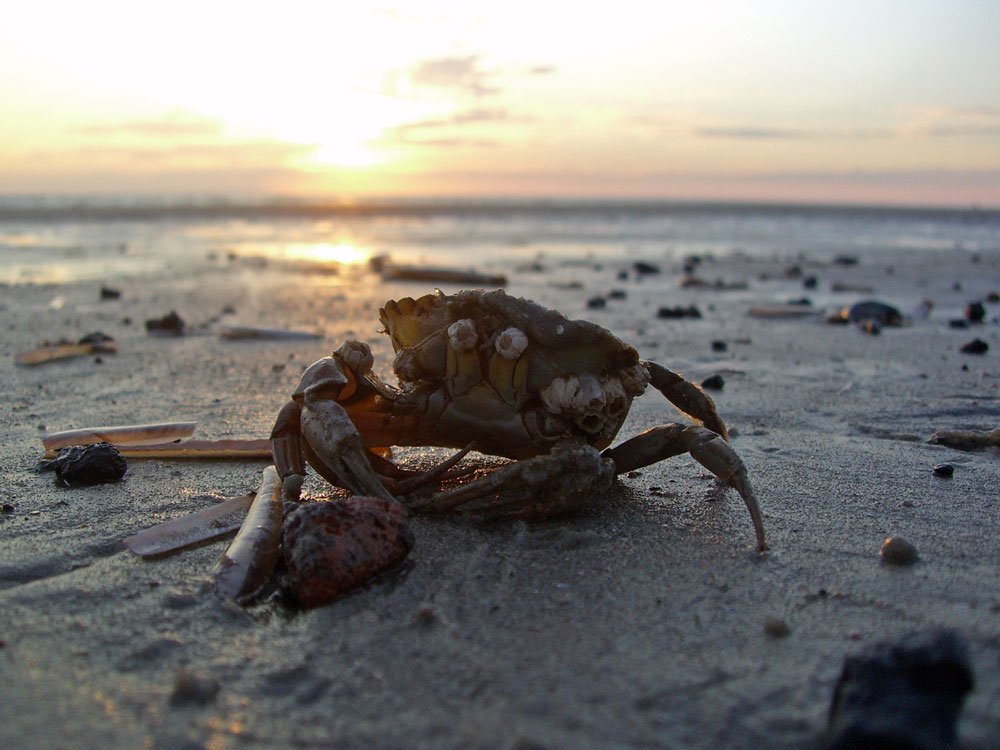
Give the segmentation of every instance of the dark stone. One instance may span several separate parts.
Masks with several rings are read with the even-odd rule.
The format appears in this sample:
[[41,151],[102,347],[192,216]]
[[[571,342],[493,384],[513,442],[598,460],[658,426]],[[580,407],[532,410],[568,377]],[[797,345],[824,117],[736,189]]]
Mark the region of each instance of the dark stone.
[[726,352],[728,348],[727,342],[722,340],[714,340],[711,344],[712,351],[717,352]]
[[803,279],[803,287],[807,289],[813,289],[817,288],[818,280],[816,276],[809,276]]
[[127,469],[127,461],[112,444],[103,442],[84,446],[73,446],[60,450],[56,458],[43,461],[39,464],[39,470],[54,470],[58,481],[68,486],[86,486],[121,481]]
[[957,329],[964,329],[969,327],[969,322],[964,319],[951,319],[949,322],[949,327]]
[[673,308],[665,307],[660,307],[657,314],[657,318],[674,319],[682,319],[686,318],[699,319],[703,316],[696,306],[683,307],[678,306]]
[[956,747],[956,724],[966,695],[973,687],[974,681],[965,646],[958,634],[947,630],[907,634],[897,641],[878,643],[857,655],[847,657],[833,694],[827,728],[821,747],[825,750],[857,750],[880,748],[899,750],[946,750]]
[[865,301],[854,304],[848,311],[848,321],[860,325],[867,321],[873,321],[880,326],[902,326],[903,317],[899,310],[889,305],[876,301]]
[[946,463],[947,464],[941,464],[933,467],[933,472],[936,476],[944,478],[949,478],[953,476],[954,472],[954,466]]
[[981,355],[986,353],[989,349],[989,345],[981,339],[977,338],[962,346],[960,350],[963,353]]
[[721,375],[715,374],[708,377],[701,382],[701,387],[705,389],[714,390],[722,390],[724,386],[724,380]]
[[588,299],[587,303],[587,307],[591,309],[604,309],[606,306],[606,300],[602,297],[599,296]]
[[619,289],[611,289],[608,294],[608,299],[623,300],[627,298],[627,294],[625,290]]
[[105,286],[100,287],[100,299],[103,300],[119,299],[121,297],[121,293],[119,290]]
[[853,266],[858,264],[858,258],[854,256],[842,255],[837,255],[832,261],[834,265],[849,266]]
[[968,303],[965,308],[965,318],[972,323],[983,323],[985,316],[985,308],[981,302],[976,301]]
[[643,261],[638,261],[633,264],[633,268],[636,273],[640,275],[655,274],[659,274],[661,271],[659,266]]
[[179,336],[184,334],[185,323],[175,311],[171,312],[159,319],[150,319],[145,322],[147,332],[158,334]]

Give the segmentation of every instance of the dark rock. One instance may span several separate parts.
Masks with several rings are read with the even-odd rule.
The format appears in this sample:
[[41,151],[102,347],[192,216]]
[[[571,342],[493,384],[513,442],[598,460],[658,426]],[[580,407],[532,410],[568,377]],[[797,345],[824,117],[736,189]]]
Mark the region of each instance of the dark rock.
[[633,264],[633,268],[636,273],[640,275],[657,274],[661,272],[659,266],[643,261],[638,261]]
[[183,335],[185,327],[185,323],[175,311],[171,312],[159,319],[150,319],[145,322],[147,332],[157,334],[178,336]]
[[724,380],[720,374],[714,374],[704,379],[701,383],[701,388],[712,390],[722,390],[724,386]]
[[118,299],[122,296],[120,290],[105,286],[100,287],[100,300],[107,300]]
[[180,669],[175,676],[173,691],[170,698],[171,706],[181,706],[186,704],[205,705],[213,701],[220,689],[220,683],[213,677],[199,674],[187,669]]
[[682,319],[686,318],[699,319],[703,316],[697,307],[693,306],[685,307],[677,306],[675,307],[660,307],[657,314],[657,318],[674,319]]
[[974,680],[964,643],[954,631],[941,630],[924,633],[911,633],[897,641],[876,644],[860,654],[847,657],[833,694],[827,728],[821,747],[825,750],[862,750],[868,748],[888,748],[898,750],[946,750],[957,747],[956,725],[966,694],[973,688]]
[[853,266],[858,264],[858,258],[854,256],[844,255],[839,255],[834,257],[832,262],[836,265],[847,266]]
[[981,355],[986,353],[990,346],[984,341],[978,338],[977,338],[962,346],[960,350],[963,353]]
[[619,289],[611,289],[608,294],[608,299],[623,300],[627,298],[627,294],[625,290]]
[[847,315],[849,322],[860,325],[866,321],[873,321],[882,326],[902,326],[903,318],[899,310],[889,305],[876,301],[862,301],[850,307]]
[[606,306],[606,300],[602,297],[599,296],[588,299],[587,304],[588,309],[604,309]]
[[977,302],[971,302],[966,305],[964,313],[967,320],[972,323],[983,323],[985,316],[985,308],[981,302],[975,301]]
[[121,481],[127,469],[127,461],[113,445],[103,442],[84,446],[72,446],[61,450],[56,458],[43,461],[39,464],[39,470],[54,470],[58,481],[69,486],[86,486]]
[[818,280],[816,276],[809,276],[803,279],[803,287],[807,289],[813,289],[817,288],[818,284]]
[[964,319],[950,319],[949,322],[949,327],[957,329],[965,329],[969,327],[969,322]]
[[919,558],[917,550],[910,542],[903,538],[898,536],[893,536],[885,539],[880,549],[880,555],[883,562],[890,565],[902,566],[911,565],[917,562]]
[[728,348],[727,342],[722,340],[714,340],[711,344],[712,351],[717,352],[726,352]]
[[947,464],[941,464],[933,467],[933,472],[936,476],[944,478],[949,478],[953,476],[954,472],[954,466],[946,463]]

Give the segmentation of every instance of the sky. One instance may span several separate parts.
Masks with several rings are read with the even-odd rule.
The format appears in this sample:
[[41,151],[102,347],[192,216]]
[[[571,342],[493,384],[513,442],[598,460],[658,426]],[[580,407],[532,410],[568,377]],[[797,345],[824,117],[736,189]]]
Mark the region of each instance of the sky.
[[726,1],[622,0],[612,3],[423,1],[398,3],[284,0],[280,3],[135,0],[0,0],[0,194],[97,193],[300,195],[347,199],[374,196],[478,196],[832,202],[1000,207],[1000,2],[963,0],[784,0]]

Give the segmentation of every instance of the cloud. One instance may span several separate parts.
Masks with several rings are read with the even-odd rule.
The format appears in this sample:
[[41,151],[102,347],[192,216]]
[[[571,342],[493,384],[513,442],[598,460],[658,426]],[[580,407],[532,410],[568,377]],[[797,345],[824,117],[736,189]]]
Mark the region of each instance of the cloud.
[[317,145],[297,144],[275,141],[256,141],[231,143],[195,143],[175,145],[142,147],[130,146],[85,146],[70,150],[52,151],[39,151],[30,155],[30,159],[40,163],[70,162],[79,159],[89,163],[107,165],[112,164],[124,167],[140,165],[171,164],[198,164],[208,167],[242,165],[280,165],[291,157],[306,156],[317,150]]
[[216,120],[195,117],[181,112],[174,112],[157,119],[128,121],[113,123],[105,123],[79,126],[72,129],[74,133],[99,136],[120,136],[125,134],[156,138],[171,137],[212,136],[220,134],[223,129],[222,123]]
[[456,112],[448,116],[411,121],[386,129],[377,141],[385,145],[398,145],[447,147],[462,146],[493,147],[500,144],[496,140],[459,135],[468,126],[498,123],[525,122],[527,118],[514,118],[504,108],[471,108]]
[[481,69],[479,55],[469,55],[461,57],[440,57],[421,60],[406,69],[404,75],[406,81],[412,88],[436,90],[475,97],[496,94],[500,92],[499,88],[489,83],[492,74]]

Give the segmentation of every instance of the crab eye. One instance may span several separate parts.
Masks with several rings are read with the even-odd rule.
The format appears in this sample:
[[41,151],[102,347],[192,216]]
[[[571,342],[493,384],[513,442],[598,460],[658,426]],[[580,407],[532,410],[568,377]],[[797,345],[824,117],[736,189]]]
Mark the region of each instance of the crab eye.
[[527,336],[519,329],[515,327],[510,327],[503,331],[497,338],[495,342],[495,347],[498,353],[503,357],[510,360],[517,359],[523,352],[527,348],[528,342]]

